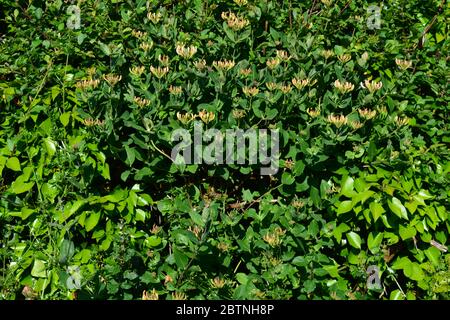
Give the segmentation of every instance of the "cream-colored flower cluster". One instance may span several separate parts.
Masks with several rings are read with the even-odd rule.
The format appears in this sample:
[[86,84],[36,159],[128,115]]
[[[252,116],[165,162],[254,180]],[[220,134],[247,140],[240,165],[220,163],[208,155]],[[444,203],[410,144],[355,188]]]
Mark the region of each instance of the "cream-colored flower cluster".
[[222,12],[221,16],[227,23],[228,27],[234,31],[238,31],[244,28],[249,24],[249,20],[245,18],[241,17],[237,15],[232,12]]
[[163,78],[169,71],[169,68],[167,67],[156,67],[150,66],[150,69],[151,73],[159,79]]
[[82,80],[76,83],[75,86],[77,88],[83,90],[89,89],[93,89],[97,87],[99,85],[100,81],[101,80],[95,79],[97,80],[90,79],[88,80]]
[[213,61],[213,65],[217,70],[222,71],[228,71],[234,67],[235,66],[235,62],[231,60],[222,60],[218,61]]
[[115,86],[120,80],[121,82],[122,77],[121,75],[117,75],[110,73],[103,76],[104,80],[111,86]]
[[366,89],[371,93],[373,93],[381,89],[383,85],[382,82],[373,81],[367,80],[365,80],[364,83],[362,81],[360,84],[362,88]]
[[189,46],[185,46],[183,43],[176,45],[176,53],[185,59],[189,59],[193,57],[197,51],[197,47],[193,46],[194,45]]
[[150,101],[147,99],[139,97],[134,97],[134,101],[138,106],[142,108],[146,106],[150,105]]
[[348,122],[348,117],[342,115],[336,116],[332,114],[327,117],[327,121],[333,124],[338,128],[339,128],[347,124]]
[[341,93],[343,94],[346,93],[353,91],[354,87],[355,86],[351,83],[346,81],[342,82],[340,80],[336,80],[334,83],[335,88]]

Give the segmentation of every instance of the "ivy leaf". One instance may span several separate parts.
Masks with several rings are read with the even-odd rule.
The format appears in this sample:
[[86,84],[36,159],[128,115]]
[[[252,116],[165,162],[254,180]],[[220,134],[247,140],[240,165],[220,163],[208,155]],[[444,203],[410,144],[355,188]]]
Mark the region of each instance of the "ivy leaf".
[[409,239],[415,236],[416,235],[416,231],[415,227],[409,226],[403,227],[405,226],[400,225],[399,228],[399,232],[400,236],[402,239],[403,240]]
[[357,249],[361,249],[361,239],[359,235],[357,233],[353,232],[350,232],[346,234],[346,236],[348,240],[350,245],[355,248]]
[[45,263],[44,261],[37,259],[35,259],[34,262],[31,272],[31,275],[34,277],[43,278],[47,277]]
[[94,212],[96,213],[91,213],[89,217],[86,219],[85,224],[86,231],[91,231],[98,223],[100,219],[101,213],[99,212]]
[[6,163],[6,167],[14,171],[21,171],[20,161],[19,161],[17,157],[12,157],[8,159]]
[[353,204],[351,200],[345,200],[347,201],[342,201],[339,205],[337,209],[337,214],[339,215],[345,213],[346,213],[352,210],[353,206]]
[[377,202],[371,202],[369,206],[371,212],[375,222],[376,222],[381,215],[385,212],[385,210],[381,204]]
[[408,217],[406,209],[398,198],[394,197],[392,197],[392,201],[388,201],[388,205],[389,207],[392,211],[395,214],[400,218],[402,218],[408,220]]
[[379,251],[379,248],[383,239],[383,233],[381,232],[374,236],[372,232],[370,232],[368,238],[368,247],[370,251],[374,254]]
[[350,198],[354,196],[355,195],[354,188],[354,179],[350,177],[346,177],[343,181],[341,185],[341,194],[345,195],[345,196]]

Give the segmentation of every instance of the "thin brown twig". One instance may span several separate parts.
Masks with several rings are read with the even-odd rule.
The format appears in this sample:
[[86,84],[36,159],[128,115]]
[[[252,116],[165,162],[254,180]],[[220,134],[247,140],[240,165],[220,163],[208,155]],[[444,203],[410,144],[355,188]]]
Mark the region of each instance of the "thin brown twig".
[[352,1],[353,0],[348,0],[350,1],[347,1],[346,5],[343,7],[339,13],[339,16],[346,10]]
[[435,23],[439,14],[441,13],[446,0],[442,0],[441,4],[438,9],[438,11],[434,16],[431,21],[424,30],[421,35],[418,45],[419,49],[422,49],[425,42],[425,38],[426,34],[430,31],[432,27]]

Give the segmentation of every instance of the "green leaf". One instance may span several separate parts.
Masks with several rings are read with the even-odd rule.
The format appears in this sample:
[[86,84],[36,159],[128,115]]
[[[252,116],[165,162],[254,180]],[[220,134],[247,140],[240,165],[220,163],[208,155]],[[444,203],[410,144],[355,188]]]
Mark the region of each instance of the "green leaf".
[[72,112],[66,112],[62,114],[61,114],[59,118],[60,121],[63,125],[65,127],[69,124],[71,113]]
[[287,172],[283,172],[282,177],[282,184],[286,185],[290,185],[295,182],[295,178],[289,173]]
[[381,232],[379,233],[375,236],[374,237],[372,232],[370,232],[368,238],[368,247],[370,251],[374,254],[379,251],[379,248],[383,239],[383,233]]
[[66,263],[73,255],[75,251],[74,245],[73,241],[65,239],[64,239],[60,247],[60,251],[59,262],[62,263]]
[[154,235],[147,238],[146,238],[144,242],[146,246],[151,247],[156,247],[161,244],[162,241],[160,237]]
[[99,212],[93,212],[95,213],[91,213],[87,219],[85,221],[85,228],[88,232],[95,228],[95,227],[98,223],[100,219],[101,213]]
[[341,214],[351,211],[353,207],[353,204],[351,200],[345,200],[347,201],[342,201],[339,205],[337,209],[337,213],[338,215]]
[[432,263],[436,266],[440,265],[439,264],[440,250],[434,247],[431,247],[424,251],[425,254]]
[[369,206],[371,212],[375,222],[376,222],[381,215],[385,212],[385,210],[381,204],[377,202],[371,202]]
[[314,291],[316,287],[316,284],[314,280],[306,280],[303,285],[306,293],[310,293]]
[[146,216],[146,212],[144,210],[137,208],[136,211],[135,220],[138,221],[145,222]]
[[48,155],[51,157],[56,153],[56,147],[54,142],[49,138],[45,138],[44,141],[44,145]]
[[390,295],[390,300],[403,300],[404,298],[404,297],[400,290],[396,289],[397,290],[392,291]]
[[125,146],[125,150],[127,155],[127,162],[129,166],[132,166],[135,160],[135,154],[134,149],[127,146]]
[[12,157],[8,159],[6,163],[6,167],[14,171],[21,171],[21,168],[20,163],[17,157]]
[[205,222],[200,214],[192,210],[190,210],[189,214],[193,222],[198,225],[198,226],[203,227],[205,226]]
[[185,269],[188,263],[188,256],[179,250],[175,247],[173,249],[173,253],[175,261],[176,264],[178,268],[182,270]]
[[391,209],[394,214],[395,214],[400,218],[402,218],[408,220],[408,217],[406,209],[403,205],[400,200],[395,197],[392,197],[392,201],[388,201],[389,208]]
[[411,226],[407,226],[405,227],[401,225],[399,227],[399,234],[403,241],[404,240],[414,237],[416,235],[416,231],[415,227]]
[[77,212],[80,207],[84,204],[85,204],[85,200],[78,200],[71,204],[66,204],[63,214],[61,215],[60,222],[64,222],[66,220],[75,213]]
[[350,228],[347,224],[343,223],[342,223],[334,229],[333,232],[334,237],[335,237],[338,242],[341,242],[342,236],[342,234],[350,230]]
[[98,41],[98,45],[99,43],[100,48],[103,52],[105,55],[109,56],[111,55],[111,51],[108,45],[105,44],[100,41]]
[[28,191],[33,187],[35,183],[33,182],[27,182],[23,181],[25,180],[23,176],[21,174],[11,185],[11,192],[16,194],[20,194]]
[[355,248],[357,249],[361,249],[361,239],[359,235],[357,233],[353,232],[350,232],[346,234],[346,236],[348,240],[350,245]]
[[422,269],[419,264],[415,262],[411,262],[405,266],[403,270],[406,277],[416,281],[420,281],[424,279],[425,275]]
[[47,277],[45,262],[41,260],[37,259],[35,259],[34,262],[34,264],[31,271],[31,275],[34,277],[43,278]]
[[28,218],[31,214],[35,212],[35,210],[33,209],[27,208],[25,207],[21,209],[21,216],[22,220],[24,220]]
[[345,196],[350,198],[354,196],[355,195],[354,186],[354,179],[350,177],[347,177],[342,181],[341,186],[341,194],[345,195]]

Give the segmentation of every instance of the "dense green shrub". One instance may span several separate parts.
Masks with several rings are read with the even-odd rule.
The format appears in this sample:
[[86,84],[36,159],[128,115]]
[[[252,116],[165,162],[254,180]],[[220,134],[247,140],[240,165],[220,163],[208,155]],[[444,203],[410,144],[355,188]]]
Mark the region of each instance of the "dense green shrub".
[[[367,1],[244,1],[171,1],[79,0],[80,28],[69,28],[73,13],[65,1],[0,1],[2,31],[0,58],[0,298],[5,299],[132,299],[145,298],[176,299],[412,299],[449,298],[450,256],[446,251],[449,242],[450,150],[448,82],[448,8],[443,1],[391,1],[381,4],[380,28],[369,28],[367,21],[374,18]],[[220,130],[257,128],[280,129],[280,170],[274,176],[260,176],[259,165],[175,165],[169,158],[172,149],[171,132],[182,127],[192,131],[195,123]],[[368,266],[378,266],[382,289],[367,287]]]

